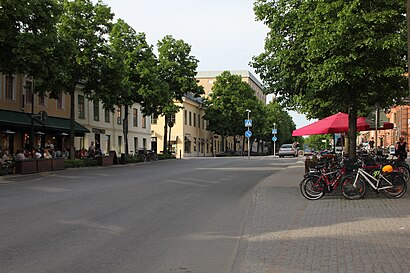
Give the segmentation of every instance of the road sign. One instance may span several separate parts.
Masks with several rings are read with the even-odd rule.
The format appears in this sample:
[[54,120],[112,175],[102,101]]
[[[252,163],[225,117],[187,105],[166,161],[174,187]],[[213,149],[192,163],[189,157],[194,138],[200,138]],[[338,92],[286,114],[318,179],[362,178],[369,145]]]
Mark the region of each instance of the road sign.
[[273,142],[276,142],[277,141],[277,137],[275,136],[273,136],[272,139]]
[[272,133],[273,135],[277,134],[277,129],[272,129]]
[[245,127],[252,127],[252,120],[250,119],[246,119],[245,122]]
[[250,131],[246,131],[245,133],[245,137],[250,138],[252,136],[252,132]]

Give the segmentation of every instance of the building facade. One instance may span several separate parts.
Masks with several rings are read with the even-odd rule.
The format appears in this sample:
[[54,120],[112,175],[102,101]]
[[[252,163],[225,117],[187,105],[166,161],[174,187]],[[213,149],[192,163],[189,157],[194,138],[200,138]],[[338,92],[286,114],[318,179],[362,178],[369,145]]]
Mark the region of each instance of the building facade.
[[78,89],[75,96],[76,114],[76,121],[90,131],[90,133],[76,139],[75,144],[76,149],[87,148],[93,143],[101,148],[103,153],[107,154],[110,151],[116,151],[117,154],[125,153],[125,145],[124,126],[128,126],[128,151],[131,153],[144,149],[151,149],[151,118],[142,114],[139,103],[132,105],[128,110],[128,116],[125,118],[125,110],[124,106],[115,106],[113,110],[105,109],[100,101],[88,99],[80,89]]
[[[169,128],[166,137],[170,145],[165,149],[172,152],[178,157],[198,157],[215,156],[220,154],[226,150],[247,150],[246,144],[241,137],[234,141],[233,137],[223,138],[207,130],[207,121],[203,118],[205,111],[202,98],[195,98],[192,96],[188,95],[183,98],[183,102],[176,104],[182,108],[172,119],[173,123],[173,127]],[[163,152],[165,117],[152,118],[152,142],[158,153]],[[263,92],[263,88],[260,82],[248,71],[229,71],[233,74],[241,76],[243,81],[249,84],[254,91],[257,99],[266,104],[266,97]],[[208,96],[212,89],[213,84],[216,79],[223,71],[200,71],[197,75],[198,84],[203,86],[205,92],[204,97]]]
[[[50,99],[45,96],[41,96],[33,94],[33,88],[35,84],[35,80],[19,74],[15,75],[8,75],[0,74],[0,145],[1,149],[8,149],[11,153],[15,153],[19,149],[29,149],[30,138],[33,133],[33,142],[32,144],[34,148],[44,148],[46,143],[51,142],[57,148],[62,150],[70,146],[68,136],[70,128],[70,97],[63,93],[56,99]],[[76,136],[83,136],[89,131],[77,123],[75,126]]]
[[[368,142],[372,137],[377,144],[377,147],[383,148],[387,148],[395,144],[398,140],[400,136],[404,137],[406,142],[410,143],[410,105],[404,105],[402,106],[396,106],[390,109],[388,115],[386,113],[387,121],[394,124],[394,126],[392,129],[382,130],[378,130],[376,135],[376,131],[374,130],[366,132],[360,132],[359,142]],[[409,149],[409,145],[407,148]]]
[[[33,89],[36,81],[23,75],[0,75],[0,150],[8,149],[12,153],[16,153],[17,149],[28,149],[33,128],[34,135],[33,148],[45,148],[45,144],[49,142],[62,151],[72,146],[69,140],[70,124],[70,96],[63,93],[56,99],[51,99],[46,96],[41,96],[34,94]],[[123,130],[125,114],[124,107],[115,106],[114,112],[104,109],[101,102],[88,100],[78,86],[75,95],[75,139],[73,144],[76,150],[89,147],[92,141],[100,146],[103,152],[115,151],[120,154],[125,152],[125,141]],[[128,141],[129,151],[135,152],[140,149],[151,149],[151,133],[150,118],[143,115],[138,104],[134,104],[129,110],[128,120]]]

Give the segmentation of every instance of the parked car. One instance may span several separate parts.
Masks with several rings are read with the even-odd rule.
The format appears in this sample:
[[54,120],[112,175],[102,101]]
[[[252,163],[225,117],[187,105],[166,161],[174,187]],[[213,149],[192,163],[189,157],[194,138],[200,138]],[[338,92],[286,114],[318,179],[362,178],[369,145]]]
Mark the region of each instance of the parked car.
[[298,151],[296,147],[292,144],[283,144],[280,148],[278,153],[279,157],[290,156],[297,157],[298,155]]

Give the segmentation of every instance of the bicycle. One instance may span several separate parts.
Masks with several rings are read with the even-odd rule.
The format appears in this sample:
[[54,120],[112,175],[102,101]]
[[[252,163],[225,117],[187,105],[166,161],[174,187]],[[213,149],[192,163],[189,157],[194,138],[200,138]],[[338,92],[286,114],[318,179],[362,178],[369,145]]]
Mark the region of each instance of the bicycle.
[[380,166],[362,167],[358,169],[356,174],[346,176],[342,183],[342,187],[341,191],[343,196],[348,199],[354,200],[355,199],[359,199],[366,193],[366,183],[377,193],[382,192],[387,198],[398,198],[404,195],[407,189],[407,183],[404,179],[402,173],[398,171],[394,171],[392,165],[385,165],[384,167]]
[[354,162],[344,159],[340,163],[336,162],[318,165],[310,171],[300,183],[299,187],[302,195],[309,200],[317,200],[323,197],[327,193],[332,193],[339,188],[339,186],[345,177],[347,173],[352,173],[354,166]]

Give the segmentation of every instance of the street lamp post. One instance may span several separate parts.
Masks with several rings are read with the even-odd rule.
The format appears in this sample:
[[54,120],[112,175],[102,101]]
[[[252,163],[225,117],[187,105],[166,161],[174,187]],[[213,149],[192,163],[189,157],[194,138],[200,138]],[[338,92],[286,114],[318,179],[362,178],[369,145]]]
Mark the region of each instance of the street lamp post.
[[[248,137],[248,159],[250,159],[250,137]],[[250,116],[251,110],[247,109],[246,109],[248,121],[250,120]],[[249,128],[248,126],[248,130],[249,132]]]

